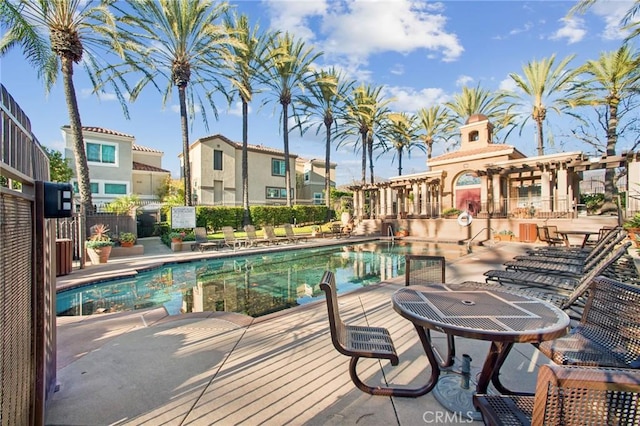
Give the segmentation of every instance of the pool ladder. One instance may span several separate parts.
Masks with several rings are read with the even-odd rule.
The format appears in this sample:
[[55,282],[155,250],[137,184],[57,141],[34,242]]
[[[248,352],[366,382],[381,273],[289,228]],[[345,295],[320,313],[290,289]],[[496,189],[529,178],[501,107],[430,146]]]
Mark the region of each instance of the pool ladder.
[[387,233],[390,238],[392,243],[394,243],[395,242],[394,237],[395,239],[392,226],[388,226],[387,229]]
[[[486,228],[483,228],[478,232],[470,239],[468,240],[467,245],[467,252],[470,253],[471,253],[471,244],[474,239],[480,235],[483,231],[487,230],[487,229],[491,231],[491,234],[495,233],[495,231],[494,229],[489,227],[484,227]],[[492,239],[491,236],[489,240],[493,243],[493,237]]]

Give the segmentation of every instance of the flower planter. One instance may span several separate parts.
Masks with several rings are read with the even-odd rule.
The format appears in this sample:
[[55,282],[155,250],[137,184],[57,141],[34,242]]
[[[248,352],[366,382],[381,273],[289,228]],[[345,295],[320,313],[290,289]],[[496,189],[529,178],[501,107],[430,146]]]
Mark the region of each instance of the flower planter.
[[627,228],[626,231],[628,232],[628,236],[634,245],[634,247],[640,247],[640,243],[637,238],[640,238],[640,228]]
[[508,235],[496,234],[498,235],[494,235],[494,239],[498,241],[513,241],[514,237],[513,235]]
[[112,246],[106,246],[99,248],[86,248],[86,251],[90,259],[92,264],[96,264],[107,263],[112,250]]
[[121,247],[132,247],[134,246],[134,242],[127,242],[121,241],[120,244]]

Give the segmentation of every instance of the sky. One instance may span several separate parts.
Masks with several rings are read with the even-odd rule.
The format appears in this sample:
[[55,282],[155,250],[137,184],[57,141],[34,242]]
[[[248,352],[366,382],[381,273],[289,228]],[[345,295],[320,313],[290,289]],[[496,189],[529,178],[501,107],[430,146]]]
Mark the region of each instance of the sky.
[[[556,55],[559,60],[571,54],[577,55],[569,65],[576,67],[604,52],[619,49],[625,34],[619,27],[620,19],[631,5],[630,1],[599,1],[585,14],[566,18],[575,1],[495,1],[349,0],[258,0],[229,2],[261,27],[291,32],[325,54],[315,62],[317,67],[336,66],[358,82],[384,87],[384,96],[393,100],[390,106],[394,111],[413,113],[420,108],[449,101],[466,86],[494,90],[515,88],[508,73],[522,74],[523,64]],[[150,87],[129,107],[130,119],[126,119],[113,93],[106,93],[97,98],[84,71],[76,66],[74,79],[83,126],[101,127],[132,135],[136,144],[164,151],[163,166],[178,178],[180,173],[178,156],[182,149],[177,90],[163,108],[161,97]],[[30,118],[33,132],[42,145],[62,151],[64,146],[60,127],[69,124],[61,77],[48,95],[36,71],[24,59],[21,49],[17,46],[0,58],[0,80]],[[283,149],[279,104],[260,105],[265,94],[259,94],[250,106],[249,127],[249,143]],[[200,121],[191,122],[190,143],[207,135],[221,134],[237,142],[242,142],[241,104],[237,101],[228,106],[220,97],[218,121],[210,113],[208,131]],[[361,155],[351,144],[332,148],[331,160],[337,163],[336,180],[339,186],[361,179]],[[297,132],[290,133],[290,152],[304,158],[324,159],[324,135],[310,130],[303,137]],[[537,155],[533,126],[526,126],[521,133],[513,132],[505,142],[529,156]],[[375,176],[386,178],[399,175],[397,160],[393,151],[375,158]],[[415,150],[403,157],[403,174],[417,173],[427,170],[425,153]],[[587,149],[573,141],[556,138],[554,146],[550,146],[545,153]],[[549,124],[553,132],[564,133],[570,124],[561,117],[550,113]],[[443,154],[448,147],[436,144],[433,155]]]

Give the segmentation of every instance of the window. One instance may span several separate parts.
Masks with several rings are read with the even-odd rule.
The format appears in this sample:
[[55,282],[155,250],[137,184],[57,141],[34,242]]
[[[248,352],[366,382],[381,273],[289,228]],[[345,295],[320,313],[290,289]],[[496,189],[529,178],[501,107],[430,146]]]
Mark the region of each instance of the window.
[[223,154],[221,150],[214,150],[213,161],[213,169],[216,170],[223,170]]
[[285,176],[285,162],[284,160],[276,159],[272,159],[272,175],[277,176]]
[[[90,191],[92,194],[96,194],[99,193],[99,184],[94,182],[90,182]],[[74,180],[73,185],[74,193],[79,193],[79,189],[78,182]]]
[[313,195],[313,204],[318,205],[320,205],[324,203],[323,194],[324,193],[318,192],[314,192]]
[[109,194],[126,195],[127,193],[127,186],[128,185],[124,184],[105,183],[104,188],[105,194]]
[[304,173],[304,183],[307,184],[310,182],[310,172],[308,171]]
[[116,164],[116,145],[111,145],[94,143],[86,142],[87,162],[93,162],[109,164]]
[[286,199],[286,188],[271,187],[267,187],[266,190],[266,198],[269,199]]
[[471,131],[469,134],[469,141],[471,142],[480,140],[479,139],[479,132],[477,131]]

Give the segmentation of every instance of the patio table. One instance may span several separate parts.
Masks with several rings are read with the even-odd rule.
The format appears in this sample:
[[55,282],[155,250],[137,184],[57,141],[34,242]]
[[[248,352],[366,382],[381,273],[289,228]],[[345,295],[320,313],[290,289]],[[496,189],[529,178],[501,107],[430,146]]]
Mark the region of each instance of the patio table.
[[573,230],[569,230],[565,231],[556,231],[561,235],[565,242],[566,247],[570,247],[569,236],[584,236],[580,247],[583,248],[585,247],[591,235],[599,234],[599,231],[595,231]]
[[[430,337],[424,329],[431,329],[451,335],[492,342],[479,376],[475,391],[480,394],[485,394],[491,381],[497,391],[504,394],[519,394],[504,387],[499,379],[500,370],[514,343],[536,343],[561,337],[568,333],[570,321],[568,315],[554,305],[536,298],[495,289],[481,289],[454,284],[445,284],[432,287],[415,285],[403,288],[395,292],[392,297],[392,304],[395,311],[413,323],[426,353],[433,353]],[[454,398],[448,396],[438,399],[438,389],[440,382],[446,376],[442,376],[433,392],[441,404],[452,411],[477,413],[470,398]],[[436,363],[431,362],[431,368],[439,371],[440,366]],[[460,404],[466,405],[466,412]]]

